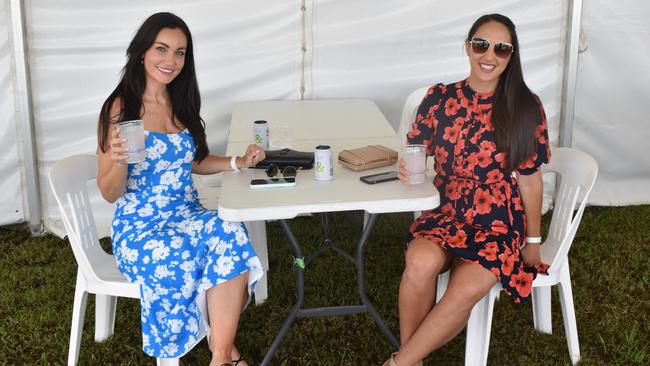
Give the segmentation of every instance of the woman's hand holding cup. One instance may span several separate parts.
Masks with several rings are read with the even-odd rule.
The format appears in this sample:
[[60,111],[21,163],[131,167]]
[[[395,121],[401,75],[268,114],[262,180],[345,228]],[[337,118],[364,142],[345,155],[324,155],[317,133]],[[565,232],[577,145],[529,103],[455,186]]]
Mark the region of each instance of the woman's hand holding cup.
[[122,138],[120,131],[118,127],[112,127],[110,134],[109,148],[110,146],[110,159],[115,163],[122,165],[127,165],[128,153],[128,148],[125,147],[126,139]]
[[410,180],[411,172],[407,169],[407,165],[406,161],[402,158],[400,158],[398,163],[399,167],[397,175],[401,182],[405,184],[410,184]]

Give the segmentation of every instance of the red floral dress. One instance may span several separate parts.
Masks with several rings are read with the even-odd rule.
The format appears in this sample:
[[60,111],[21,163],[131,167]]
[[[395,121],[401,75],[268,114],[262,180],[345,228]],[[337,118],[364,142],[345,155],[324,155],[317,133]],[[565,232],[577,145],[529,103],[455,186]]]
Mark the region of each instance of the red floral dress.
[[[437,84],[430,88],[419,107],[416,119],[408,136],[409,143],[427,145],[427,156],[434,156],[436,176],[434,182],[441,196],[441,204],[437,209],[423,212],[410,227],[407,243],[416,237],[424,238],[440,246],[455,256],[488,269],[497,277],[504,290],[517,303],[530,295],[533,281],[539,271],[545,273],[548,266],[543,264],[536,267],[525,267],[520,254],[520,248],[524,238],[526,221],[517,180],[505,171],[506,153],[497,151],[495,133],[491,121],[492,95],[476,93],[465,80],[449,85]],[[540,165],[550,160],[546,118],[540,102],[541,119],[536,131],[537,142],[536,153],[517,168],[518,173],[524,175],[534,174]]]

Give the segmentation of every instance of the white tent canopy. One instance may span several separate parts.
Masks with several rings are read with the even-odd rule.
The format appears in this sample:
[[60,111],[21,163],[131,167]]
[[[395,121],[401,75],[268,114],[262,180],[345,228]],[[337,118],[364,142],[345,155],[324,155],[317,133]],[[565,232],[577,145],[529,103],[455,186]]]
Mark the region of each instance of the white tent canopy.
[[96,121],[101,104],[116,85],[128,43],[143,20],[156,11],[171,11],[185,19],[193,34],[197,69],[209,144],[212,153],[224,154],[232,104],[250,100],[372,98],[396,128],[406,95],[420,86],[459,80],[468,75],[468,64],[461,44],[472,22],[481,14],[497,12],[509,16],[517,25],[526,82],[543,101],[549,122],[552,145],[558,145],[562,104],[574,100],[571,87],[563,93],[563,81],[576,78],[575,110],[564,111],[573,126],[565,136],[572,136],[572,145],[593,155],[600,164],[600,174],[590,200],[593,205],[620,205],[650,203],[650,155],[641,150],[650,137],[644,106],[650,102],[650,46],[649,3],[642,0],[621,1],[589,0],[580,7],[576,20],[581,21],[581,50],[575,70],[568,67],[571,28],[572,0],[514,1],[510,0],[453,2],[433,0],[331,1],[298,0],[144,1],[91,2],[78,0],[24,1],[0,0],[0,147],[0,225],[44,220],[48,228],[59,216],[47,183],[47,174],[53,162],[71,154],[96,152]]

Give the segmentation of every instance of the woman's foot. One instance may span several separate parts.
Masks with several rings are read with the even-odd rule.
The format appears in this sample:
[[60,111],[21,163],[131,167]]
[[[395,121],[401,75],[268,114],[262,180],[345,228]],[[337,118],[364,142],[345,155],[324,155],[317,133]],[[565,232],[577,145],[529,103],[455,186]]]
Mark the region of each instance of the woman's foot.
[[249,366],[249,365],[243,358],[237,348],[233,345],[233,346],[231,354],[232,362],[232,366]]
[[398,353],[396,352],[390,355],[392,356],[388,359],[388,360],[383,363],[383,366],[398,366],[394,359],[394,356]]

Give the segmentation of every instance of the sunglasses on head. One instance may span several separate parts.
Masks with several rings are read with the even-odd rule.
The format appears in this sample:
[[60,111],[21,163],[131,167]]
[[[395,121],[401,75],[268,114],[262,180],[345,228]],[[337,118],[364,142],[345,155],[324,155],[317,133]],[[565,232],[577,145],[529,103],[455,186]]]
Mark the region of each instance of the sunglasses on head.
[[276,164],[272,164],[266,169],[266,173],[269,178],[272,178],[278,176],[279,174],[284,177],[295,177],[297,174],[297,168],[296,168],[292,166],[287,166],[283,168],[278,167]]
[[[493,49],[496,56],[500,58],[506,58],[514,52],[514,48],[511,44],[503,42],[499,42],[494,44],[494,48]],[[471,46],[474,53],[478,54],[482,54],[486,52],[490,47],[490,43],[488,40],[481,38],[472,38],[469,42]]]

